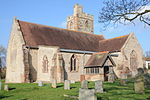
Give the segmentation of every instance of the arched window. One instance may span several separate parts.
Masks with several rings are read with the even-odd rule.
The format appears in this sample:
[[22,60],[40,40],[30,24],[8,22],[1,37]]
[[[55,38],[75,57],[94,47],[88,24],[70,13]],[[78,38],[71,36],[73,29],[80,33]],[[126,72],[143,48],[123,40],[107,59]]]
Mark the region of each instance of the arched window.
[[135,51],[133,50],[130,55],[130,66],[131,70],[136,70],[138,66],[137,61],[137,55]]
[[43,73],[47,73],[48,71],[48,63],[49,63],[48,59],[46,55],[44,55],[43,58],[43,63],[42,61],[43,65]]
[[86,20],[85,23],[85,27],[88,28],[89,24],[88,20]]
[[70,29],[73,29],[73,22],[71,20],[69,27],[70,25]]
[[70,67],[70,71],[76,71],[77,70],[76,65],[76,59],[75,55],[72,55],[71,60],[70,58],[71,62]]

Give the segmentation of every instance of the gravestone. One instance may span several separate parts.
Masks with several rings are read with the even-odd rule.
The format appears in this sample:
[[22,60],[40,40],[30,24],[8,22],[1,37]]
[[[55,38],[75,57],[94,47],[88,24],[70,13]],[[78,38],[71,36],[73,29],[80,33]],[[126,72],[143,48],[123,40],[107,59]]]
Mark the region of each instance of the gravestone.
[[144,72],[144,84],[145,88],[146,88],[150,89],[150,75],[147,70]]
[[52,84],[51,87],[53,88],[57,88],[57,81],[56,80],[52,80]]
[[138,71],[138,73],[135,78],[134,87],[135,93],[144,93],[144,70],[141,68],[139,68]]
[[38,84],[38,86],[42,87],[43,86],[43,82],[41,81],[39,81]]
[[100,80],[96,81],[95,82],[95,89],[96,93],[103,93],[103,82]]
[[81,88],[84,89],[88,89],[88,81],[87,80],[83,80],[81,83]]
[[93,89],[89,90],[91,89],[81,89],[80,87],[79,92],[79,100],[97,100],[97,98],[95,94],[95,90]]
[[115,80],[115,76],[113,70],[110,70],[109,74],[108,75],[108,82],[109,82],[113,83]]
[[127,85],[126,82],[126,80],[124,79],[120,79],[120,85],[124,85],[123,86]]
[[75,83],[75,81],[74,80],[70,80],[71,83]]
[[65,90],[70,90],[70,80],[65,80],[64,87]]
[[9,89],[8,85],[4,85],[4,89],[5,91],[9,91]]
[[134,84],[134,87],[135,93],[144,93],[144,77],[143,76],[140,76],[136,77]]
[[0,79],[0,90],[2,90],[2,83]]

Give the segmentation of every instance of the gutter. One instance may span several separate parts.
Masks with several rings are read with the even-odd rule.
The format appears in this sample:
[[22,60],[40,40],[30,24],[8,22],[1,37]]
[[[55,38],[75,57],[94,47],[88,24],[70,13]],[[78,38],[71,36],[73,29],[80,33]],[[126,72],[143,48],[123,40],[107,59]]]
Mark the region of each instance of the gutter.
[[90,54],[96,53],[98,52],[91,51],[87,51],[77,50],[65,49],[60,49],[61,52],[66,52],[73,53],[77,53]]

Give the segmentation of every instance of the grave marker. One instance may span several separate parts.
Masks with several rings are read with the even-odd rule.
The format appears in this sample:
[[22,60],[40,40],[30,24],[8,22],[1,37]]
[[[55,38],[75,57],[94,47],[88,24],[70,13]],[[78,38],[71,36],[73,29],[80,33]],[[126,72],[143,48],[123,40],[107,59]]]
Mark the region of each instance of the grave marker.
[[9,91],[8,85],[4,85],[4,89],[5,91]]
[[88,81],[87,80],[83,80],[81,83],[81,88],[84,89],[88,89]]
[[57,88],[57,81],[56,80],[52,80],[52,86],[50,87],[54,88]]
[[79,92],[79,100],[97,100],[97,98],[95,94],[95,90],[94,89],[88,90],[90,89],[81,89],[80,87]]
[[38,86],[42,87],[43,86],[43,82],[41,81],[39,81],[38,84]]
[[70,90],[70,80],[65,80],[64,87],[65,90]]
[[98,93],[103,93],[103,82],[100,80],[96,81],[95,82],[95,91]]

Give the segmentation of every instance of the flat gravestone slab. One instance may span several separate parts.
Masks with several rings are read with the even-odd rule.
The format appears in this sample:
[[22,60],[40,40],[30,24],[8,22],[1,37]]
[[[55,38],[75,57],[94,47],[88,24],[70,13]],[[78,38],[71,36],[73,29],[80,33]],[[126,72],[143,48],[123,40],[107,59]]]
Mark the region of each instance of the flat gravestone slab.
[[57,88],[57,81],[56,80],[52,80],[52,84],[51,87],[53,88]]
[[95,90],[93,89],[89,90],[91,89],[81,89],[80,87],[79,92],[79,100],[97,100],[97,98],[95,94]]
[[65,80],[64,87],[65,90],[70,90],[70,80]]
[[95,91],[98,93],[103,93],[103,82],[100,80],[96,81],[95,82]]
[[81,83],[81,88],[84,89],[88,89],[88,81],[87,80],[83,80]]

